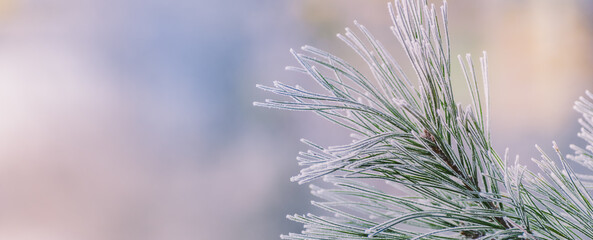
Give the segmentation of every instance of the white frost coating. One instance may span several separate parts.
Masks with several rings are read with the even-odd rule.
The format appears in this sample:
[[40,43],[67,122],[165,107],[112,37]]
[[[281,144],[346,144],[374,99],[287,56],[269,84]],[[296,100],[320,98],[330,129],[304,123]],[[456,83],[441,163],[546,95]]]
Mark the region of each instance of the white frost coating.
[[[320,178],[332,184],[333,189],[311,188],[311,192],[323,200],[314,204],[332,212],[335,216],[319,217],[311,214],[288,216],[293,220],[303,223],[306,230],[301,234],[290,234],[282,239],[361,239],[364,234],[385,239],[404,238],[421,239],[423,234],[444,230],[443,236],[454,238],[461,235],[445,235],[446,229],[458,234],[462,231],[472,233],[470,228],[480,223],[501,224],[503,228],[480,230],[480,234],[497,234],[501,238],[531,237],[523,229],[530,224],[534,233],[540,226],[532,223],[539,217],[552,215],[538,212],[537,206],[527,206],[530,216],[521,211],[522,200],[533,199],[533,191],[548,209],[557,209],[546,205],[557,200],[573,209],[581,210],[588,207],[576,190],[584,188],[571,181],[581,177],[544,156],[534,162],[545,171],[545,177],[530,172],[516,159],[511,165],[507,150],[503,162],[490,145],[490,108],[487,57],[485,52],[480,59],[480,69],[475,70],[470,55],[458,57],[471,97],[471,102],[465,108],[455,102],[450,81],[451,65],[445,1],[441,8],[442,22],[437,19],[434,5],[427,6],[425,1],[404,0],[388,4],[392,24],[391,31],[401,44],[413,70],[413,77],[419,82],[411,84],[398,64],[364,26],[355,21],[355,27],[337,36],[359,55],[370,71],[359,71],[340,58],[310,46],[302,46],[303,55],[290,50],[300,65],[286,69],[305,73],[327,91],[309,91],[301,87],[274,82],[273,87],[256,86],[291,100],[268,100],[253,105],[294,110],[309,110],[353,131],[351,142],[340,146],[324,147],[302,140],[311,150],[300,152],[297,161],[304,168],[293,180],[302,184]],[[570,145],[574,152],[569,158],[589,168],[593,165],[591,157],[593,150],[593,109],[590,98],[581,98],[574,107],[584,115],[579,123],[583,126],[579,135],[588,145],[580,147]],[[403,191],[387,188],[385,193],[359,183],[356,178],[388,179],[387,184]],[[552,181],[564,185],[557,190],[568,193],[551,201],[550,196],[554,197],[547,187]],[[426,229],[424,233],[400,234],[407,224],[417,224]],[[454,223],[467,222],[472,224],[439,229],[441,220]],[[480,204],[488,200],[505,206],[499,209]],[[574,213],[572,218],[581,217],[580,222],[588,222],[586,209],[584,214]],[[511,216],[504,222],[486,215],[491,212],[495,216]],[[480,74],[484,85],[482,98],[476,74]],[[464,209],[464,216],[457,216],[451,209]],[[536,237],[543,239],[559,239],[553,235]],[[554,215],[559,217],[571,215],[562,212]],[[378,220],[368,222],[367,216]],[[394,216],[384,215],[391,210]],[[351,233],[348,237],[340,234]]]
[[483,51],[483,55],[480,59],[482,70],[484,87],[485,101],[486,110],[484,114],[486,119],[485,122],[485,132],[486,130],[488,140],[492,139],[491,138],[490,127],[490,98],[489,91],[488,70],[488,60],[486,51]]

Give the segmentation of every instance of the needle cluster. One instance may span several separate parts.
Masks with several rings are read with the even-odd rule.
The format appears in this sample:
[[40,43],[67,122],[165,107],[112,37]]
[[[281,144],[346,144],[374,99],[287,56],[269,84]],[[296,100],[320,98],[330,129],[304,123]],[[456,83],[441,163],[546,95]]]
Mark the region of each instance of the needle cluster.
[[[277,82],[270,86],[257,86],[263,90],[287,97],[287,100],[268,100],[254,105],[282,109],[310,111],[351,131],[352,142],[344,145],[324,147],[307,140],[301,140],[310,147],[310,151],[298,153],[297,162],[304,168],[292,180],[301,184],[320,179],[333,185],[330,189],[311,185],[312,193],[322,200],[311,203],[333,214],[329,216],[292,215],[287,218],[304,224],[303,232],[281,235],[282,239],[583,239],[593,239],[593,200],[590,195],[593,176],[575,173],[565,159],[573,160],[593,171],[593,102],[582,97],[575,107],[583,116],[581,137],[590,144],[584,148],[572,146],[576,154],[564,157],[555,145],[556,161],[543,152],[541,158],[532,160],[540,167],[535,173],[508,156],[508,151],[500,155],[492,148],[489,126],[488,68],[486,52],[479,59],[479,67],[474,67],[471,55],[457,58],[469,90],[471,104],[464,106],[455,101],[451,81],[451,65],[446,2],[438,9],[423,0],[398,0],[388,6],[393,25],[391,31],[402,47],[414,71],[414,76],[408,76],[398,62],[364,26],[355,22],[356,30],[347,29],[337,36],[349,46],[366,62],[371,74],[367,76],[343,59],[311,46],[303,46],[301,52],[291,50],[300,66],[287,68],[303,73],[316,82],[325,90],[320,93]],[[379,186],[369,184],[379,179],[387,184]]]

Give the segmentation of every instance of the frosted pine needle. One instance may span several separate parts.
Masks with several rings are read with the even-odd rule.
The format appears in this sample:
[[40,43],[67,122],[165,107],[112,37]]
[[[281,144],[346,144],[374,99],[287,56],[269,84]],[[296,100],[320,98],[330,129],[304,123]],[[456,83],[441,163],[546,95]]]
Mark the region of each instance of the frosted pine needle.
[[[311,204],[330,212],[332,216],[290,215],[289,219],[305,224],[303,232],[281,235],[282,239],[574,239],[593,239],[593,199],[590,194],[593,184],[593,176],[574,172],[566,159],[571,160],[593,171],[593,94],[587,92],[575,105],[575,109],[583,114],[579,136],[587,142],[587,147],[571,146],[575,153],[565,158],[554,143],[555,161],[538,147],[543,156],[533,160],[539,167],[538,173],[529,170],[516,159],[509,161],[508,150],[502,157],[491,147],[487,55],[480,57],[480,65],[476,68],[470,55],[458,56],[459,64],[467,84],[472,103],[464,107],[455,101],[451,84],[451,68],[446,1],[439,11],[424,0],[401,0],[387,5],[393,26],[391,30],[403,49],[415,73],[413,77],[406,75],[397,61],[364,26],[355,21],[356,30],[348,29],[337,37],[353,49],[366,63],[372,76],[366,76],[343,59],[311,46],[302,47],[302,52],[291,51],[300,66],[286,68],[303,73],[321,86],[325,92],[312,92],[301,87],[274,82],[272,87],[257,85],[263,90],[287,97],[287,100],[269,100],[254,105],[280,109],[312,111],[352,132],[352,142],[343,145],[324,147],[307,140],[301,140],[312,149],[298,154],[298,163],[305,168],[290,180],[303,184],[320,178],[334,186],[327,189],[311,185],[312,193],[321,199]],[[366,183],[366,179],[384,180],[387,184],[381,190]],[[484,90],[479,89],[479,82],[483,82]]]

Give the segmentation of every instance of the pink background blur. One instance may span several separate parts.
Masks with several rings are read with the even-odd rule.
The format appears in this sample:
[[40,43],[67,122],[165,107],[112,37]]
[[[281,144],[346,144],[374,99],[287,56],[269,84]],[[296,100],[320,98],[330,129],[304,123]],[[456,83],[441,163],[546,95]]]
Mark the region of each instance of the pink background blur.
[[[356,19],[371,29],[385,44],[397,49],[396,39],[388,34],[390,25],[385,1],[341,0],[256,0],[238,1],[174,0],[0,0],[0,239],[21,240],[93,240],[278,239],[279,234],[300,230],[302,226],[284,219],[285,214],[310,212],[308,188],[288,181],[299,170],[294,159],[298,151],[306,149],[297,140],[304,137],[325,145],[347,143],[347,133],[310,113],[297,113],[254,108],[251,102],[275,97],[254,88],[255,83],[270,84],[275,80],[293,83],[310,80],[299,74],[284,71],[284,66],[296,64],[287,49],[310,44],[359,62],[335,36]],[[492,124],[495,144],[501,151],[507,146],[525,162],[538,155],[533,147],[536,143],[548,148],[556,139],[566,154],[570,143],[583,144],[576,137],[578,115],[572,109],[572,104],[587,88],[593,90],[593,5],[586,0],[506,0],[500,1],[450,0],[450,27],[454,54],[489,52],[492,105]],[[463,85],[459,81],[458,100],[469,104]]]

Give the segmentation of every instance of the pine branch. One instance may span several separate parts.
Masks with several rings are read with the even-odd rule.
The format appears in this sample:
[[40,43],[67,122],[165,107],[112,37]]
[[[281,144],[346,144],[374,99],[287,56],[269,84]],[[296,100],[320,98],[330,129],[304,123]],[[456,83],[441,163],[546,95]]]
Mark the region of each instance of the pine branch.
[[[304,46],[301,53],[291,50],[300,66],[286,68],[308,75],[324,89],[325,93],[309,91],[299,86],[291,86],[276,81],[272,87],[257,85],[263,90],[287,97],[291,100],[269,100],[254,105],[281,109],[311,111],[328,120],[352,131],[353,142],[344,145],[323,147],[306,140],[301,140],[312,149],[298,154],[297,160],[303,168],[300,174],[290,179],[302,184],[321,178],[335,187],[326,189],[311,185],[312,193],[324,201],[311,203],[334,214],[334,216],[294,215],[287,218],[304,224],[305,230],[299,234],[282,235],[283,239],[457,239],[462,237],[472,239],[593,239],[593,201],[590,195],[593,184],[593,176],[575,173],[555,145],[559,166],[543,152],[540,160],[535,160],[542,173],[531,172],[517,161],[509,165],[508,150],[502,158],[493,149],[490,138],[489,123],[488,71],[486,53],[480,59],[480,72],[476,70],[470,55],[458,58],[472,101],[469,106],[463,107],[455,101],[451,84],[451,65],[446,1],[441,9],[439,18],[433,5],[428,6],[425,0],[401,0],[388,5],[393,25],[391,30],[405,52],[414,70],[417,83],[412,83],[399,64],[362,24],[355,22],[358,33],[347,28],[345,34],[337,34],[339,38],[356,52],[366,63],[372,75],[367,77],[353,66],[336,56],[311,46]],[[574,146],[575,154],[567,158],[593,170],[593,103],[582,97],[575,108],[583,114],[581,136],[589,145],[584,149]],[[367,179],[384,180],[386,185],[380,189],[364,183]],[[479,91],[478,81],[483,81],[485,90]]]

